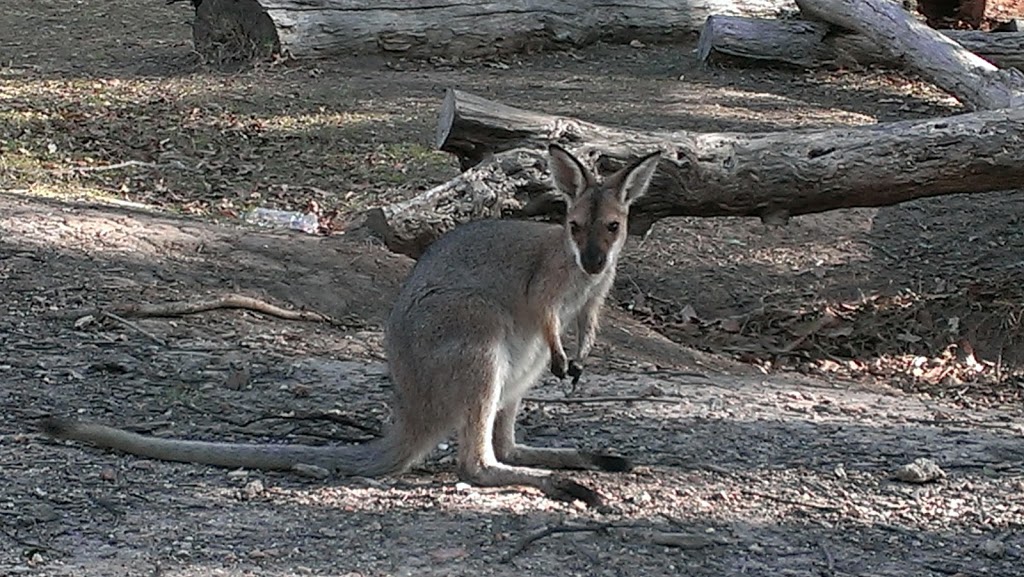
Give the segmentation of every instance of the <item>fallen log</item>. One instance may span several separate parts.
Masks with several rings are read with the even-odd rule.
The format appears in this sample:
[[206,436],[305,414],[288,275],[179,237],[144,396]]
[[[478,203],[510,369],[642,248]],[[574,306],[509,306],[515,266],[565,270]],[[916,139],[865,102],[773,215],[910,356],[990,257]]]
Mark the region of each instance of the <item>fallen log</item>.
[[656,0],[636,3],[623,0],[560,0],[540,3],[533,0],[436,0],[432,2],[410,2],[394,0],[203,0],[196,9],[194,32],[195,47],[198,53],[222,60],[234,53],[246,57],[283,53],[298,58],[377,53],[390,53],[413,57],[473,57],[588,44],[598,40],[669,42],[693,36],[711,13],[770,17],[792,8],[792,0]]
[[[705,63],[736,59],[788,64],[805,68],[882,64],[896,67],[901,64],[889,52],[864,35],[838,30],[822,21],[765,19],[723,15],[711,15],[702,29],[698,43],[698,60]],[[997,67],[1024,69],[1024,32],[989,33],[975,30],[960,30],[946,29],[938,32]]]
[[886,51],[894,61],[915,72],[952,95],[970,109],[998,109],[1024,104],[1024,73],[1012,68],[1001,70],[939,32],[916,20],[897,3],[890,0],[795,0],[804,17],[829,23],[862,35]]
[[1024,108],[978,112],[944,118],[831,129],[762,133],[643,132],[602,126],[575,119],[512,108],[463,92],[449,89],[439,115],[438,147],[458,155],[466,170],[451,181],[404,202],[374,209],[367,214],[366,224],[394,250],[415,257],[442,233],[462,222],[482,218],[559,218],[564,209],[548,182],[544,149],[553,139],[572,149],[603,175],[658,147],[666,154],[647,194],[630,210],[630,233],[643,235],[656,220],[673,216],[757,216],[769,223],[784,223],[790,216],[853,207],[885,206],[923,197],[957,193],[976,193],[1024,187]]

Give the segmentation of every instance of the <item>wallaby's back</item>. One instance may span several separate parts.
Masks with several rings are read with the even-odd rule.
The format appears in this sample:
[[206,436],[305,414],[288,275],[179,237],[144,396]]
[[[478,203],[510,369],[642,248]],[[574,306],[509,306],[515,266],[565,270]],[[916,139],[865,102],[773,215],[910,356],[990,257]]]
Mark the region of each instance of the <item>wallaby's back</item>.
[[[415,306],[425,298],[449,298],[453,307],[458,307],[458,296],[494,299],[495,306],[510,309],[515,306],[524,304],[530,286],[544,269],[568,262],[566,255],[552,255],[552,251],[563,251],[560,226],[541,222],[504,220],[486,220],[467,223],[452,230],[433,243],[419,259],[402,289],[389,318],[389,329],[418,315]],[[388,330],[389,338],[405,334],[399,330]]]

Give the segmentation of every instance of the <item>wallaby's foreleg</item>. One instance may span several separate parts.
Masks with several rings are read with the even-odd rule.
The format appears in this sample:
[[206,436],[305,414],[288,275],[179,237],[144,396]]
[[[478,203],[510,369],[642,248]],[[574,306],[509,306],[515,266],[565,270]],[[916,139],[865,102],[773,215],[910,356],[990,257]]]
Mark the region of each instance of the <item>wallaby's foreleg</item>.
[[598,321],[600,309],[602,305],[603,298],[594,298],[587,302],[581,310],[577,318],[577,352],[575,360],[581,363],[588,357],[595,343],[598,326]]
[[459,430],[458,467],[459,476],[465,481],[480,486],[501,486],[518,485],[535,487],[551,497],[561,500],[579,499],[591,505],[599,505],[602,499],[596,492],[571,480],[552,475],[550,471],[512,466],[499,462],[495,455],[494,444],[494,431],[502,382],[492,375],[477,397],[470,400],[463,423]]
[[513,401],[498,411],[495,420],[493,436],[494,453],[498,461],[506,464],[530,467],[537,466],[558,469],[599,469],[609,471],[628,471],[632,467],[629,461],[623,457],[586,452],[571,448],[540,448],[516,443],[515,435],[515,423],[519,405],[518,401]]
[[560,379],[565,378],[569,365],[568,359],[564,350],[561,338],[561,323],[556,311],[550,310],[545,312],[542,322],[542,327],[543,337],[549,349],[551,357],[550,366],[551,373]]
[[572,377],[574,385],[578,383],[583,370],[583,363],[590,353],[595,343],[599,322],[599,314],[609,288],[611,284],[610,278],[599,287],[595,295],[584,304],[577,316],[577,353],[574,359],[570,361],[567,370],[568,375]]

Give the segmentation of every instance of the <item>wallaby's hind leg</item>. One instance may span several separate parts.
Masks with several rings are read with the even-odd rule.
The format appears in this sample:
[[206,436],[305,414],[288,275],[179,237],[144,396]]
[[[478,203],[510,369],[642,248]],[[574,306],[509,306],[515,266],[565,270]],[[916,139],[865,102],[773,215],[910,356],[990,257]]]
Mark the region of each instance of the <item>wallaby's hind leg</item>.
[[518,485],[536,487],[551,497],[562,500],[580,499],[590,505],[599,505],[602,499],[596,492],[573,481],[552,475],[550,471],[512,466],[498,462],[494,450],[494,426],[498,410],[503,372],[507,370],[500,362],[492,364],[480,377],[487,378],[487,384],[480,387],[478,395],[469,402],[464,421],[459,430],[458,469],[460,478],[470,483],[481,486],[499,486]]
[[494,454],[499,462],[527,467],[536,466],[558,469],[599,469],[607,471],[628,471],[633,467],[628,460],[622,457],[586,452],[571,448],[541,448],[515,443],[515,423],[519,407],[519,401],[514,399],[496,413],[493,437]]

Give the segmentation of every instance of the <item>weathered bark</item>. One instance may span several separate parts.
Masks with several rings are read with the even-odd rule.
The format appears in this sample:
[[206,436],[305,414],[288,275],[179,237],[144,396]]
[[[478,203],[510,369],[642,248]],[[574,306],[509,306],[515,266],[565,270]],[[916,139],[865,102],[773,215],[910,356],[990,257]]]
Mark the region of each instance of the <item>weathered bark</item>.
[[670,132],[648,133],[605,127],[574,119],[515,109],[455,90],[449,91],[439,118],[449,123],[438,128],[439,148],[458,154],[465,166],[477,165],[445,184],[408,201],[372,210],[368,223],[395,250],[415,257],[438,236],[457,224],[472,219],[528,216],[558,218],[561,208],[547,180],[545,150],[548,141],[559,140],[604,174],[657,147],[666,153],[647,195],[638,201],[631,212],[630,233],[643,234],[655,220],[672,216],[757,216],[769,222],[784,222],[790,216],[853,207],[884,206],[922,197],[956,193],[974,193],[1024,187],[1024,108],[980,112],[946,118],[834,129],[765,133],[714,133]]
[[546,3],[535,0],[437,0],[428,3],[397,0],[204,0],[197,10],[195,41],[199,53],[252,52],[254,47],[273,47],[296,58],[375,53],[395,53],[415,57],[433,56],[468,57],[534,50],[555,46],[579,46],[598,40],[668,42],[697,33],[708,15],[715,13],[768,17],[793,8],[790,0],[655,0],[637,3],[623,0],[554,0]]
[[970,109],[996,109],[1024,104],[1024,74],[1015,69],[1000,70],[939,32],[914,19],[897,3],[890,0],[795,0],[805,17],[823,21],[861,34],[887,51],[893,59],[948,92]]
[[[802,20],[761,19],[738,16],[711,15],[700,34],[698,46],[698,59],[703,62],[713,61],[720,57],[788,64],[809,68],[875,64],[900,65],[890,53],[862,34],[842,31],[822,22]],[[939,32],[999,68],[1024,68],[1024,32],[1008,33],[989,33],[972,30],[941,30]]]

